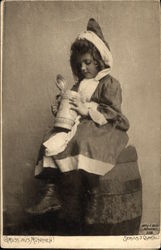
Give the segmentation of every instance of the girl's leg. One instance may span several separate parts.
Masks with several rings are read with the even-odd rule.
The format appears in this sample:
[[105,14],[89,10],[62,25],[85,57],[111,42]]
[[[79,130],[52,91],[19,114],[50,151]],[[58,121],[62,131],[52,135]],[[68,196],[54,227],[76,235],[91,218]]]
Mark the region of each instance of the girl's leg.
[[89,173],[83,170],[80,170],[81,173],[83,177],[84,183],[85,187],[86,185],[87,197],[86,204],[87,204],[85,212],[85,225],[89,225],[92,224],[95,219],[96,214],[99,204],[98,204],[99,186],[99,175],[93,174],[94,173]]
[[97,188],[99,184],[99,175],[98,175],[84,171],[85,170],[79,170],[79,171],[82,176],[84,184],[85,185],[87,190],[89,191],[87,192],[91,192]]
[[83,211],[82,207],[83,207],[84,190],[84,186],[82,184],[82,177],[79,172],[80,171],[74,170],[73,171],[65,172],[66,173],[61,173],[60,185],[61,187],[61,197],[63,201],[63,205],[62,210],[59,217],[65,220],[67,220],[75,222],[80,222],[82,217]]
[[61,202],[61,208],[56,215],[58,223],[57,228],[59,232],[60,230],[60,234],[67,235],[82,235],[82,199],[83,193],[81,180],[79,172],[77,170],[73,170],[73,171],[66,172],[64,173],[60,173],[59,184],[58,183],[59,188],[59,192],[61,197],[62,204]]

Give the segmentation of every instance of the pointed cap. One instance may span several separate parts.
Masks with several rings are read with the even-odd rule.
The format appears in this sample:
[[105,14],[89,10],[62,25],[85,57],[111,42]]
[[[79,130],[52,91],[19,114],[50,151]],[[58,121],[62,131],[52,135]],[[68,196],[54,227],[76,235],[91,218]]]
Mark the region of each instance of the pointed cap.
[[90,18],[87,25],[87,31],[91,31],[95,33],[106,45],[110,51],[110,48],[108,44],[105,40],[100,26],[96,21],[94,18]]

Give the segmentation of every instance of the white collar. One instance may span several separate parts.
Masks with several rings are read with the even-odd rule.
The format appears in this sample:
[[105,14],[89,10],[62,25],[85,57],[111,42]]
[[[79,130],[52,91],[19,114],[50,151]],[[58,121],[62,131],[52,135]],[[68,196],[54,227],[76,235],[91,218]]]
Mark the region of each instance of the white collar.
[[102,70],[98,72],[98,73],[95,77],[94,79],[98,81],[102,79],[103,77],[107,75],[111,72],[111,68],[106,68]]

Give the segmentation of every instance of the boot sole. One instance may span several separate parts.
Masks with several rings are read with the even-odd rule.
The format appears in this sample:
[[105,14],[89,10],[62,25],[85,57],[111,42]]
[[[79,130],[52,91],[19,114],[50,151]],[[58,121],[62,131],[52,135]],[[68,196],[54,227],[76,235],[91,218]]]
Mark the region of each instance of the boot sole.
[[61,206],[59,205],[57,206],[52,207],[49,209],[50,208],[44,209],[44,210],[39,212],[37,211],[34,212],[29,210],[26,210],[27,213],[31,215],[42,215],[48,212],[52,212],[53,211],[54,212],[61,209]]

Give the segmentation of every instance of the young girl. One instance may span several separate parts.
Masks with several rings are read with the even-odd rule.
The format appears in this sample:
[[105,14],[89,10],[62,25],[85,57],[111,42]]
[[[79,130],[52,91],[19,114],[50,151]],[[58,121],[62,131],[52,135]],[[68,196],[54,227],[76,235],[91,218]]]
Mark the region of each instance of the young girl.
[[[121,113],[121,104],[122,100],[120,83],[113,77],[110,74],[112,67],[113,59],[108,45],[104,38],[99,25],[94,19],[90,19],[87,26],[87,31],[81,33],[76,39],[71,48],[71,55],[70,60],[71,66],[74,76],[77,80],[76,84],[72,88],[72,90],[78,92],[80,96],[75,96],[70,99],[71,109],[76,111],[78,115],[76,122],[71,131],[69,131],[54,128],[52,132],[56,134],[62,133],[64,144],[63,148],[58,146],[54,152],[46,145],[47,139],[45,140],[44,144],[41,148],[35,173],[39,177],[46,177],[48,181],[46,194],[39,204],[28,210],[31,214],[41,214],[51,210],[56,211],[56,210],[67,211],[66,214],[71,215],[76,218],[82,213],[84,198],[86,192],[92,196],[94,195],[96,186],[99,185],[99,176],[104,175],[112,169],[116,162],[117,158],[122,150],[126,147],[128,141],[128,137],[126,133],[129,127],[128,119]],[[59,190],[56,188],[59,186]]]

